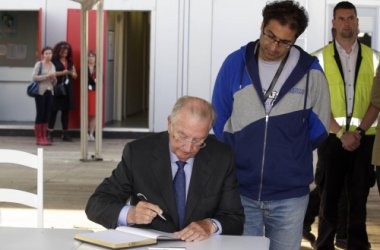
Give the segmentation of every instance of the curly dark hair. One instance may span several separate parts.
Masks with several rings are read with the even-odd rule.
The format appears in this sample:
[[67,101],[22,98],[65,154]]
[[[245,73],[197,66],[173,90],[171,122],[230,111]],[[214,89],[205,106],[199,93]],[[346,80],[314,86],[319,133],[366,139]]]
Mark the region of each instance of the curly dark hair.
[[62,42],[58,42],[54,47],[53,54],[53,60],[59,60],[60,56],[60,52],[64,49],[67,49],[68,51],[67,58],[65,58],[69,61],[72,61],[72,49],[71,45],[68,42],[64,41],[60,41]]
[[264,27],[268,24],[270,20],[277,20],[281,25],[288,26],[292,30],[296,30],[296,39],[303,33],[306,28],[308,24],[308,15],[306,10],[297,2],[290,0],[286,0],[284,1],[276,1],[267,3],[262,12],[263,18],[263,25]]

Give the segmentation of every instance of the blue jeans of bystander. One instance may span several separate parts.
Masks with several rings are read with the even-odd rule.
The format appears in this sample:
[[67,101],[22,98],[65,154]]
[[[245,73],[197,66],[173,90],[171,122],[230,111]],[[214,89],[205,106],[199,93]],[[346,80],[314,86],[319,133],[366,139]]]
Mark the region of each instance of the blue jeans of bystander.
[[303,221],[308,202],[309,195],[305,195],[305,196],[281,200],[271,201],[259,201],[253,200],[244,196],[241,196],[241,200],[244,208],[246,219],[245,217],[244,235],[262,236],[264,235],[270,239],[270,250],[291,250],[300,249],[302,237]]

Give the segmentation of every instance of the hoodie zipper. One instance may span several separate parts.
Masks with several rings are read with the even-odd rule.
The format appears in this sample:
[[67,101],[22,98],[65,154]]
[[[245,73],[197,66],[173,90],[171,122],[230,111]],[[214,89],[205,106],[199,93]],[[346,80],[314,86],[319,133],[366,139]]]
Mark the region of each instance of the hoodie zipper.
[[[266,149],[268,123],[270,110],[267,114],[265,111],[265,125],[264,134],[263,149],[262,160],[261,164],[260,179],[260,183],[258,197],[258,201],[261,201],[261,197],[263,185],[263,177],[265,161],[266,153],[265,155]],[[247,74],[251,82],[252,83],[253,83],[252,79],[250,75],[251,74]],[[248,71],[247,66],[245,66],[245,69],[247,73]],[[264,110],[265,108],[265,102],[264,104]]]
[[258,197],[258,201],[261,201],[261,197],[263,185],[263,175],[265,162],[266,154],[267,135],[268,123],[269,117],[269,113],[265,115],[265,128],[264,133],[263,150],[261,166],[260,179],[260,183]]

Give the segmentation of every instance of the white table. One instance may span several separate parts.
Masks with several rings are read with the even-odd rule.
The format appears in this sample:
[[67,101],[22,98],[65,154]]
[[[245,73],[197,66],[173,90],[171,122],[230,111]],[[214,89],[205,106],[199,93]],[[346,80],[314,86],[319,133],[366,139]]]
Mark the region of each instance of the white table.
[[[81,233],[86,232],[86,230],[64,229],[54,229],[22,228],[0,227],[0,250],[21,250],[25,249],[48,250],[104,250],[104,248],[89,244],[83,243],[73,239],[73,236],[77,233]],[[184,247],[188,250],[244,250],[248,249],[257,250],[269,250],[269,240],[264,237],[242,236],[215,236],[203,241],[187,243],[179,241],[160,241],[157,245],[153,245],[135,248],[129,248],[127,249],[147,250],[151,247]]]
[[[197,242],[188,242],[190,243],[179,241],[159,241],[158,244],[140,247],[132,248],[127,248],[125,249],[147,250],[151,247],[183,247],[187,250],[245,250],[249,249],[256,250],[269,250],[269,239],[264,237],[246,236],[234,236],[222,235],[218,236],[210,237],[209,239]],[[101,247],[85,243],[83,243],[75,250],[101,250],[108,249]]]
[[72,250],[77,248],[82,244],[73,239],[74,234],[78,233],[89,232],[85,230],[66,229],[26,228],[0,227],[0,250],[22,250],[26,249],[37,250]]

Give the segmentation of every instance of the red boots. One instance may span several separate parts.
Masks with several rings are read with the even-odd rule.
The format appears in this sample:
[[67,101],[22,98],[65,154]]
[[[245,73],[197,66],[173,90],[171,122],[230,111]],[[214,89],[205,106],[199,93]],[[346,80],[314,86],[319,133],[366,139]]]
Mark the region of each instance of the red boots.
[[42,137],[43,142],[45,142],[45,145],[50,145],[52,144],[51,141],[47,140],[47,132],[48,124],[46,123],[42,124],[40,125],[42,125],[41,129]]
[[42,145],[42,138],[41,131],[42,133],[41,128],[42,124],[37,124],[36,122],[35,126],[35,130],[36,144],[38,145]]
[[46,137],[47,127],[49,125],[45,124],[40,124],[36,123],[35,125],[35,129],[36,143],[38,145],[51,145],[51,142],[48,141]]

